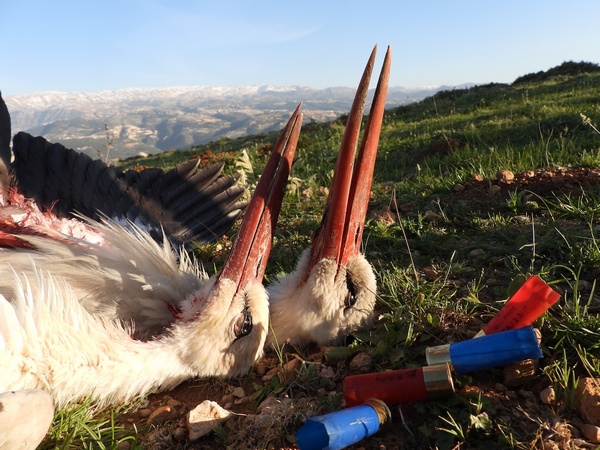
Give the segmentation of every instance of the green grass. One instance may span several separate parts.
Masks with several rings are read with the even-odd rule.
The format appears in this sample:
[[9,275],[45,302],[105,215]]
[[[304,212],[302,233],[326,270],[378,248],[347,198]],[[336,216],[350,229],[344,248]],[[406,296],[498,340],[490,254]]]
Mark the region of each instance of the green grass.
[[[470,338],[492,316],[528,274],[537,274],[562,292],[561,302],[535,324],[541,329],[545,354],[535,378],[523,390],[554,386],[558,399],[555,405],[527,404],[516,387],[518,399],[510,403],[515,414],[507,413],[507,403],[494,400],[494,384],[502,381],[501,369],[458,378],[459,395],[445,401],[419,403],[409,407],[415,417],[406,417],[406,428],[395,427],[406,448],[465,448],[531,448],[548,439],[558,442],[556,424],[573,416],[572,390],[578,377],[600,375],[600,297],[595,280],[600,276],[600,183],[592,178],[579,180],[578,188],[566,192],[533,186],[503,186],[503,193],[490,194],[486,188],[497,185],[496,173],[502,169],[517,173],[559,168],[579,169],[600,167],[600,74],[598,68],[568,63],[554,70],[522,77],[512,85],[493,84],[443,92],[417,103],[386,111],[375,172],[371,210],[390,210],[394,224],[368,219],[364,234],[364,250],[378,277],[377,318],[374,329],[357,334],[353,342],[337,353],[342,359],[361,350],[371,354],[376,370],[423,366],[425,347]],[[318,225],[326,196],[321,190],[330,184],[344,123],[343,118],[329,123],[304,126],[292,175],[294,180],[285,199],[265,280],[292,269],[302,249],[309,245],[312,230]],[[204,155],[207,161],[226,160],[226,173],[243,171],[251,185],[259,176],[278,133],[229,140],[224,138],[214,143],[120,163],[121,167],[154,166],[169,168],[193,156]],[[256,388],[256,398],[272,393],[309,399],[321,387],[313,366],[304,366],[299,381],[274,381]],[[201,249],[201,256],[219,267],[225,254],[217,249],[222,242]],[[481,194],[470,197],[455,191],[457,184],[470,189],[474,174],[483,178]],[[112,430],[112,421],[101,425]],[[325,410],[336,409],[332,403]]]
[[127,409],[122,406],[113,410],[96,410],[88,400],[80,404],[72,405],[59,409],[55,415],[54,421],[45,440],[37,449],[42,450],[48,450],[52,449],[61,450],[76,450],[83,449],[114,450],[123,449],[126,444],[128,449],[132,450],[144,448],[138,442],[136,434],[144,432],[146,429],[128,429],[118,423],[118,416]]

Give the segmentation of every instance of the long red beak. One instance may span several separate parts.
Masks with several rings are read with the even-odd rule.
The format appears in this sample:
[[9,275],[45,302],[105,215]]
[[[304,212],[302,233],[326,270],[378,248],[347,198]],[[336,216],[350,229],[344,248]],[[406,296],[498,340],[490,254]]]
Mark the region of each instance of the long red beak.
[[391,48],[388,47],[370,111],[356,164],[354,162],[367,94],[377,48],[376,45],[372,52],[358,87],[348,118],[322,222],[314,237],[308,274],[316,263],[324,258],[331,258],[336,260],[339,266],[345,266],[348,260],[359,253],[370,193],[388,86],[391,61]]
[[300,112],[301,104],[295,110],[281,134],[262,174],[245,214],[241,227],[232,249],[216,281],[225,278],[233,280],[237,286],[237,293],[255,282],[262,282],[268,258],[271,248],[272,240],[285,191],[286,184],[291,168],[299,136],[303,116]]

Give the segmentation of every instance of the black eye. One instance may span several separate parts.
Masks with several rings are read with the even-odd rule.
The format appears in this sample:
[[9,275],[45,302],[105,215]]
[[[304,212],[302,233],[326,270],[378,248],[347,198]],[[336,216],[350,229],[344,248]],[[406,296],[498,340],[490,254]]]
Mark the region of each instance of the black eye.
[[252,316],[250,310],[246,307],[240,314],[237,319],[234,325],[234,332],[236,339],[240,338],[249,334],[252,330],[253,325],[252,322]]
[[344,300],[344,304],[345,310],[354,306],[356,302],[356,292],[354,283],[352,279],[348,273],[346,277],[347,289],[348,291]]

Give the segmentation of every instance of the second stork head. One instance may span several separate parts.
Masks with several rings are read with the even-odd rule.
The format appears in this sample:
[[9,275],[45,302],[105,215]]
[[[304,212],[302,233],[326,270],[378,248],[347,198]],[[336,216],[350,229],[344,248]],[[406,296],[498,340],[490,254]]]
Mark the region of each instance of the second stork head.
[[336,343],[352,332],[371,325],[375,300],[376,280],[371,266],[360,251],[376,156],[385,105],[391,61],[391,52],[388,47],[356,162],[355,157],[369,84],[376,52],[376,47],[370,57],[362,77],[349,115],[336,165],[331,187],[320,226],[314,234],[312,246],[304,251],[294,271],[269,286],[271,327],[267,343],[303,345],[313,342],[322,345]]

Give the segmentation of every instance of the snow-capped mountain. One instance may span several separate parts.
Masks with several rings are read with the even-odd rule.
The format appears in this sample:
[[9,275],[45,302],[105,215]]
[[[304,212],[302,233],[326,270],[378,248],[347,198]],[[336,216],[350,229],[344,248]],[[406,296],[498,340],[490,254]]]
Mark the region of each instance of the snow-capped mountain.
[[[13,132],[26,131],[34,135],[40,135],[52,142],[59,142],[68,147],[79,149],[94,156],[103,152],[108,140],[112,139],[111,156],[125,158],[142,152],[155,153],[171,149],[178,149],[213,141],[225,136],[232,138],[280,129],[298,103],[302,101],[305,121],[323,121],[332,120],[349,111],[355,88],[337,87],[321,89],[307,87],[262,85],[258,86],[214,86],[147,88],[135,88],[89,93],[47,92],[15,96],[5,91],[5,99],[11,115]],[[388,107],[415,102],[440,90],[452,88],[446,86],[412,89],[390,87],[388,95]]]

